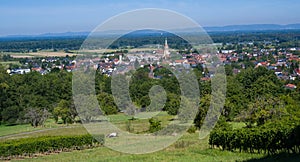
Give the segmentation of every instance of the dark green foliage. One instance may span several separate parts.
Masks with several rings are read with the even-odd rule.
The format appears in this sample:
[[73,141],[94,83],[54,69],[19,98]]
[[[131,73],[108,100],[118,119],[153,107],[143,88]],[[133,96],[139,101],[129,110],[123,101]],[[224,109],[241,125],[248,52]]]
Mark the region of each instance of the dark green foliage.
[[[269,31],[240,31],[220,32],[214,32],[210,33],[210,35],[214,42],[218,42],[223,43],[231,42],[237,44],[238,42],[242,42],[264,41],[272,41],[277,40],[283,43],[280,43],[280,46],[285,47],[295,47],[295,44],[291,43],[291,40],[296,40],[300,33],[299,30],[271,30]],[[255,42],[254,45],[258,44]]]
[[211,99],[211,95],[208,94],[201,98],[199,108],[199,110],[197,114],[195,120],[194,118],[194,123],[197,128],[201,128],[201,124],[202,125],[206,115],[209,108]]
[[82,149],[80,148],[95,146],[104,144],[104,135],[97,137],[98,140],[94,139],[94,137],[90,135],[79,135],[77,136],[44,136],[33,138],[24,138],[16,140],[7,141],[2,143],[0,143],[0,157],[4,158],[9,156],[18,155],[30,155],[36,153],[42,153],[50,151],[52,152],[53,151],[65,149]]
[[247,105],[248,99],[246,98],[246,94],[242,91],[244,90],[241,83],[240,83],[233,77],[229,77],[229,76],[226,78],[227,82],[226,98],[225,103],[222,114],[223,115],[229,120],[234,120],[234,119]]
[[75,105],[73,104],[73,100],[68,101],[66,100],[62,100],[58,103],[57,107],[55,107],[52,113],[52,114],[54,118],[56,123],[58,122],[58,118],[60,117],[63,121],[64,124],[70,123],[74,123],[75,122],[75,118],[77,115],[77,113],[75,109]]
[[10,106],[12,107],[8,107],[2,110],[1,115],[3,117],[1,117],[3,121],[7,122],[8,124],[12,124],[16,123],[18,119],[21,114],[20,113],[20,108],[17,106]]
[[164,109],[169,113],[167,114],[173,115],[177,115],[179,107],[180,107],[180,96],[176,95],[172,93],[171,93],[167,95],[167,104],[166,102]]
[[243,88],[244,88],[244,92],[246,96],[250,101],[254,101],[257,97],[270,94],[276,96],[283,92],[283,88],[282,87],[283,85],[274,73],[275,72],[269,70],[264,67],[259,67],[254,69],[250,68],[247,69],[242,71],[236,77],[237,80],[241,83]]
[[114,104],[114,99],[112,95],[108,94],[103,92],[98,95],[97,94],[97,98],[99,102],[101,110],[105,113],[104,114],[108,115],[115,114],[118,112],[118,109],[115,103]]
[[150,125],[149,130],[150,133],[153,133],[158,131],[162,129],[161,125],[161,121],[156,120],[158,119],[150,118],[149,121]]
[[213,147],[215,146],[224,150],[234,151],[238,150],[239,151],[254,153],[264,153],[273,154],[281,152],[294,153],[300,153],[300,126],[292,122],[290,123],[284,123],[281,121],[278,123],[274,123],[261,127],[250,128],[246,128],[230,130],[222,130],[218,129],[211,132],[209,140],[209,144]]
[[216,130],[228,130],[228,131],[232,130],[232,125],[227,122],[226,123],[226,118],[224,116],[220,116],[220,117],[217,123],[213,129]]
[[189,133],[195,133],[197,129],[193,124],[187,131]]
[[0,80],[0,118],[3,123],[12,124],[24,122],[25,114],[28,114],[28,109],[37,109],[31,112],[38,111],[44,109],[51,113],[52,113],[57,104],[62,100],[64,100],[69,103],[68,109],[72,109],[72,102],[71,98],[72,94],[71,87],[72,74],[64,71],[61,71],[57,73],[51,73],[44,75],[42,75],[36,72],[32,72],[27,74],[19,75],[15,75],[9,76],[5,71],[1,69]]
[[84,40],[84,37],[70,38],[71,37],[61,38],[45,38],[42,37],[38,38],[33,38],[35,39],[29,38],[21,38],[18,40],[2,39],[0,45],[0,51],[11,52],[29,52],[31,49],[34,53],[37,49],[53,49],[54,51],[61,50],[69,49],[70,50],[74,50],[79,49],[81,45]]
[[232,66],[228,65],[225,65],[224,68],[225,68],[225,72],[227,76],[232,76],[233,74],[233,70]]
[[[167,37],[170,48],[183,49],[187,48],[191,48],[191,45],[185,40],[172,33],[170,33],[163,31],[150,31],[148,34],[147,31],[143,34],[140,33],[144,32],[146,31],[135,31],[133,32],[123,36],[111,44],[109,48],[113,48],[114,49],[128,46],[137,47],[148,44],[163,44],[163,41],[165,37]],[[161,33],[163,33],[164,36],[162,37]]]

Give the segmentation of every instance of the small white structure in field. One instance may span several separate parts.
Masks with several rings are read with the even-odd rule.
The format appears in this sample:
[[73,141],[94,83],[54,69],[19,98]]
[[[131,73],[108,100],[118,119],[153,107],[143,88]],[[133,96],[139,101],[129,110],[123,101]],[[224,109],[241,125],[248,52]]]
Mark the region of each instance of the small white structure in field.
[[178,133],[174,132],[170,135],[175,136],[177,136],[177,134]]
[[119,135],[115,132],[111,133],[106,136],[109,138],[117,137]]

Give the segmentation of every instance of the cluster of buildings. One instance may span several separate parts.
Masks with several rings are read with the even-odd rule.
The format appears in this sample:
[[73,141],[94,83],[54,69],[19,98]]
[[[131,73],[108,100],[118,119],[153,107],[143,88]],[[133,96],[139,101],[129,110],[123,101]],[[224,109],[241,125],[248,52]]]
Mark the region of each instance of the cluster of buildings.
[[[79,64],[86,65],[92,63],[94,69],[98,69],[104,74],[109,76],[114,72],[121,73],[123,74],[137,68],[147,66],[145,65],[150,65],[150,77],[155,77],[153,74],[153,69],[165,66],[176,68],[175,67],[185,68],[183,69],[195,68],[199,65],[205,65],[207,58],[211,56],[208,54],[200,55],[195,53],[185,54],[181,54],[176,51],[170,51],[168,44],[167,39],[165,39],[165,43],[162,49],[155,49],[146,51],[130,52],[125,55],[122,53],[117,53],[108,57],[102,59],[98,58],[82,61],[79,62]],[[172,56],[176,56],[173,59]],[[109,57],[114,57],[110,59]]]
[[11,74],[9,75],[20,74],[25,74],[34,71],[38,72],[43,75],[44,75],[50,72],[54,69],[65,70],[69,72],[70,72],[75,69],[76,60],[75,62],[75,60],[68,57],[48,57],[44,58],[40,58],[30,59],[26,59],[20,69],[20,66],[19,68],[7,69],[7,73]]
[[[29,68],[12,69],[8,70],[9,75],[29,73],[31,71],[36,71],[45,74],[56,68],[57,69],[63,69],[69,72],[73,71],[77,65],[80,66],[92,66],[93,69],[98,70],[102,73],[111,76],[113,72],[121,73],[125,73],[138,68],[150,65],[150,72],[149,77],[156,77],[153,72],[154,69],[165,66],[172,67],[178,67],[187,69],[190,68],[195,68],[199,66],[206,67],[207,61],[213,56],[210,54],[199,54],[195,53],[183,54],[169,48],[167,38],[162,49],[152,49],[136,51],[134,52],[129,50],[129,52],[125,54],[121,52],[111,53],[90,59],[82,60],[75,60],[68,57],[62,58],[48,57],[50,58],[44,58],[37,61],[32,60],[28,60],[25,63],[26,67],[32,66]],[[250,52],[245,52],[239,53],[234,50],[219,50],[215,55],[223,65],[230,65],[237,62],[240,68],[234,68],[233,73],[238,74],[241,69],[247,68],[243,61],[250,61],[257,67],[262,66],[274,71],[278,78],[285,80],[295,80],[300,77],[300,70],[299,63],[296,67],[291,64],[300,62],[300,59],[298,55],[293,54],[293,51],[300,51],[300,48],[277,49],[260,49],[256,47]],[[202,73],[204,74],[201,80],[205,81],[209,80],[213,76],[206,73]],[[288,84],[286,88],[291,89],[295,89],[296,85]]]
[[[300,51],[300,48],[289,48],[285,49],[278,49],[280,50],[272,49],[257,49],[253,51],[255,52],[250,53],[244,52],[239,54],[233,50],[221,50],[219,54],[219,59],[225,64],[229,64],[236,63],[240,62],[241,68],[246,68],[244,63],[243,62],[247,59],[251,61],[255,66],[255,68],[262,66],[274,72],[278,78],[282,79],[283,80],[291,80],[293,81],[300,78],[300,57],[297,55],[293,54],[293,51]],[[288,84],[284,87],[287,89],[296,89],[297,87],[296,85],[292,84]],[[241,71],[238,69],[233,69],[233,73],[238,73]],[[277,52],[279,51],[285,51],[283,52]]]
[[[263,49],[259,51],[254,53],[249,53],[243,52],[245,53],[237,54],[234,50],[230,50],[230,52],[227,51],[223,53],[224,50],[218,54],[219,59],[225,64],[229,64],[234,63],[241,62],[245,61],[246,57],[257,67],[261,66],[265,67],[270,70],[274,70],[276,75],[280,77],[282,79],[289,79],[285,77],[284,78],[284,69],[290,68],[292,64],[296,62],[300,62],[300,57],[290,52],[278,52],[276,56],[271,53],[274,53],[275,49]],[[271,54],[272,60],[268,58],[262,61],[263,57],[270,56]],[[295,74],[299,75],[298,70],[299,72],[299,68],[295,69]],[[241,63],[241,68],[245,68],[245,64]],[[300,48],[290,48],[292,49],[296,49],[300,52]]]

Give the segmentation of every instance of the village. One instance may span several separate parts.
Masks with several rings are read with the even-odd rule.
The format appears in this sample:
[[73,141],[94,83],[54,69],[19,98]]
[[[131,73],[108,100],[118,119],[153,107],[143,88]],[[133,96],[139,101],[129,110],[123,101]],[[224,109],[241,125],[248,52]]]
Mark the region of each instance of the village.
[[[206,81],[210,80],[213,74],[208,72],[206,65],[206,60],[213,55],[211,54],[200,54],[195,52],[187,51],[184,53],[169,48],[167,37],[165,39],[163,47],[157,48],[137,49],[124,52],[120,51],[112,52],[95,56],[91,59],[83,61],[84,60],[76,60],[75,56],[69,56],[66,52],[66,57],[45,57],[25,58],[20,61],[21,66],[10,68],[6,71],[11,75],[28,73],[32,71],[36,71],[43,75],[56,70],[66,70],[67,72],[71,72],[76,69],[76,65],[83,64],[87,62],[92,65],[95,70],[99,70],[104,75],[111,76],[114,71],[120,73],[124,74],[130,71],[138,68],[142,68],[148,65],[150,70],[149,77],[158,79],[162,77],[157,75],[153,72],[154,69],[166,66],[170,67],[195,68],[200,68],[203,74],[201,80]],[[229,43],[223,45],[217,44],[218,48],[215,55],[218,57],[220,62],[225,66],[231,66],[230,73],[237,74],[243,69],[250,67],[256,68],[262,66],[275,72],[273,73],[279,78],[286,81],[290,80],[293,81],[300,78],[300,65],[299,67],[300,57],[296,54],[300,52],[300,47],[288,48],[276,48],[276,46],[264,48],[266,44],[270,46],[273,42],[263,42],[257,45],[253,45],[253,42],[242,42],[237,44],[243,49],[238,51],[234,49],[229,49],[227,48],[233,45]],[[298,87],[293,84],[287,84],[286,89],[295,89]],[[249,53],[249,47],[252,48]]]

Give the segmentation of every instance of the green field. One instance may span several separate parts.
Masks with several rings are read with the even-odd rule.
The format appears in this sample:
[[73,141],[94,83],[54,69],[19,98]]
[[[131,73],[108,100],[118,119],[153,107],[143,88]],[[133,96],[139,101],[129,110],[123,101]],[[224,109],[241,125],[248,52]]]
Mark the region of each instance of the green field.
[[234,153],[233,152],[223,151],[213,149],[209,149],[208,143],[207,139],[203,140],[198,140],[198,133],[193,134],[187,134],[183,136],[180,140],[171,146],[161,151],[153,153],[138,155],[125,154],[111,150],[105,147],[102,147],[80,151],[66,152],[58,154],[43,156],[36,158],[25,159],[24,161],[80,161],[234,161],[247,160],[253,158],[259,158],[264,155],[258,154]]
[[[152,153],[135,155],[117,152],[106,147],[99,147],[91,149],[76,151],[56,153],[52,153],[49,155],[37,154],[32,158],[26,157],[12,160],[15,161],[21,160],[24,161],[54,161],[52,162],[61,161],[206,161],[244,161],[264,158],[261,160],[273,161],[276,159],[282,161],[298,161],[300,156],[292,157],[270,157],[264,157],[267,155],[224,151],[217,149],[211,149],[208,143],[208,137],[200,141],[198,132],[190,134],[186,132],[179,140],[170,146],[160,151]],[[14,139],[31,137],[44,136],[71,135],[76,135],[87,134],[86,130],[82,125],[78,124],[65,125],[59,124],[55,124],[53,120],[48,120],[45,125],[45,127],[34,128],[29,125],[5,126],[0,126],[0,141],[4,141],[8,139]],[[110,121],[122,129],[125,129],[125,123],[130,118],[122,114],[108,116],[110,117]],[[142,132],[148,129],[147,119],[137,119],[132,121],[132,124],[134,128],[134,132]],[[164,125],[173,117],[164,113],[157,115],[157,118],[162,121],[162,125]],[[239,128],[244,126],[244,123],[231,123],[234,128]]]

